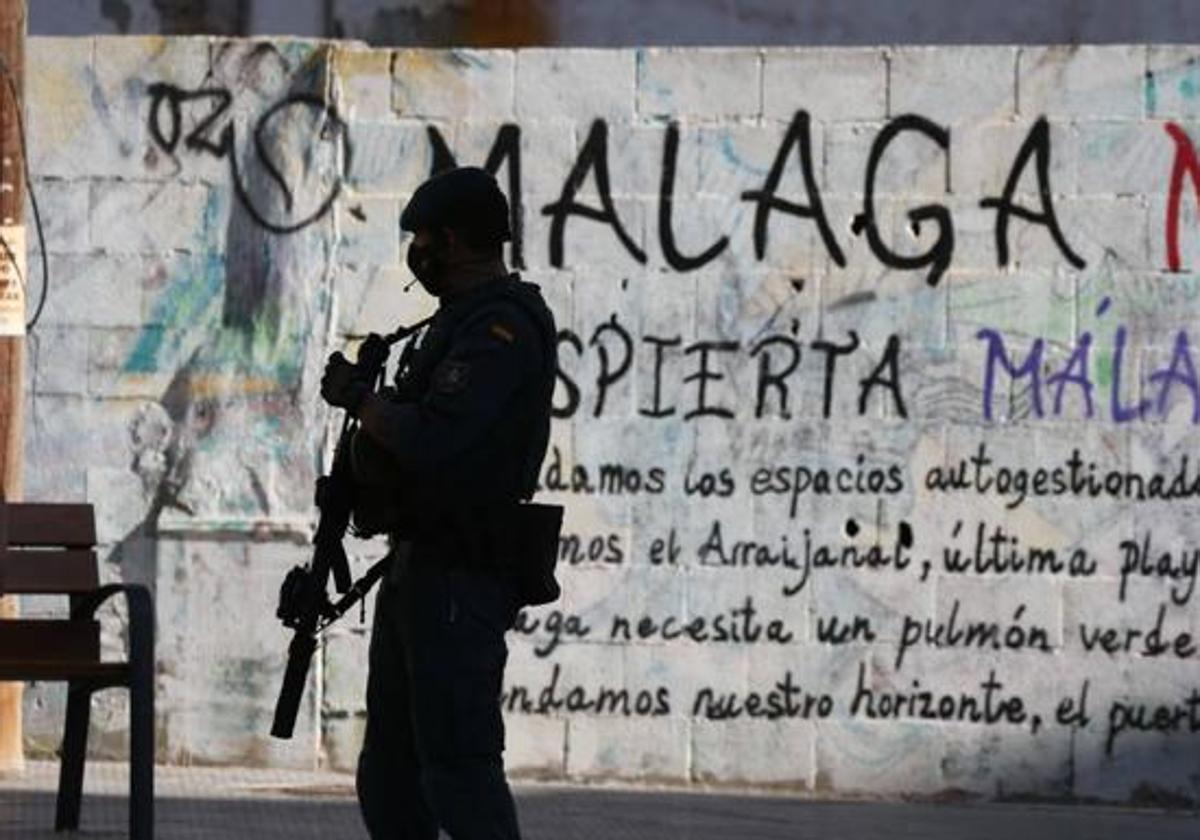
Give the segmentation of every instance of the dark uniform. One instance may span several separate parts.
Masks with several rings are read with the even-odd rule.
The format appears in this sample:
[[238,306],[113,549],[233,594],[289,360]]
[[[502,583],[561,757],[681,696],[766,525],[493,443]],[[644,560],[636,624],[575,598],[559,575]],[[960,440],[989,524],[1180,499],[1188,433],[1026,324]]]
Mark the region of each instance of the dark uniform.
[[408,524],[392,540],[392,568],[378,594],[370,648],[366,736],[358,767],[357,789],[364,818],[373,839],[437,838],[439,824],[456,840],[519,837],[515,811],[502,766],[504,735],[499,700],[507,649],[503,637],[519,609],[514,583],[503,569],[487,568],[488,531],[497,522],[492,513],[532,494],[549,435],[551,393],[555,374],[555,326],[537,288],[512,276],[493,280],[442,303],[398,387],[367,398],[358,409],[362,434],[392,457],[408,488],[403,505]]

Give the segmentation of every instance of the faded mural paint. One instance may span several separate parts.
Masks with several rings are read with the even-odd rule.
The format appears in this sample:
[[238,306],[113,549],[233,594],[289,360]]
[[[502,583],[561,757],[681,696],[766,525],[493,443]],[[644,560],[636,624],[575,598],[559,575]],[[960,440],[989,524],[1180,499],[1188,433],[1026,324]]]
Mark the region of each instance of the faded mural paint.
[[[367,613],[330,633],[293,743],[267,737],[287,639],[273,618],[276,582],[309,551],[312,482],[325,458],[330,418],[315,386],[326,353],[429,312],[432,301],[403,289],[398,211],[422,178],[453,161],[488,165],[514,202],[512,262],[542,286],[562,328],[552,447],[541,476],[545,497],[568,505],[560,603],[522,614],[510,639],[508,765],[517,774],[771,787],[822,792],[1200,798],[1200,682],[1196,439],[1200,394],[1191,333],[1197,299],[1196,51],[1185,47],[682,50],[374,51],[350,44],[152,39],[33,40],[29,106],[34,180],[46,206],[52,285],[30,358],[29,496],[95,502],[110,575],[153,584],[160,623],[160,755],[166,760],[352,767],[362,724]],[[52,744],[62,695],[42,686],[29,694],[32,745]],[[124,723],[119,707],[109,707],[96,748],[111,751]],[[379,556],[382,545],[352,542],[356,565]]]

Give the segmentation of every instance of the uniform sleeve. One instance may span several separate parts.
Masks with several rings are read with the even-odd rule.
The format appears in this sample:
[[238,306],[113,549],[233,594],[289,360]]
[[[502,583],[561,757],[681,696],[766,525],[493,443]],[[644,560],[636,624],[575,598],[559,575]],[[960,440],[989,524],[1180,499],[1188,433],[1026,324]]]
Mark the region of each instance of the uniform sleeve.
[[362,429],[395,457],[402,467],[417,469],[435,468],[467,450],[487,433],[523,383],[538,373],[542,360],[538,336],[529,317],[511,304],[489,307],[460,326],[445,358],[432,370],[428,389],[420,401],[396,402],[378,394],[369,395],[358,411]]

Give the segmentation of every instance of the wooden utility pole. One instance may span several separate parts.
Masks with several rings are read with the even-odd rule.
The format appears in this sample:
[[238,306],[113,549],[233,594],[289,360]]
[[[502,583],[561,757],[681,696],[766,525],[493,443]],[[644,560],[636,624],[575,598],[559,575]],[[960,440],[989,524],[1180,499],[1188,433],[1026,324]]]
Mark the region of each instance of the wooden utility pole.
[[[23,145],[20,126],[24,105],[24,53],[27,17],[25,0],[0,0],[0,419],[0,497],[5,501],[21,500],[23,489],[23,417],[25,312],[23,292],[27,277],[23,212],[25,183]],[[22,728],[22,683],[0,683],[0,772],[19,772],[23,767]],[[0,580],[0,617],[16,616],[18,607],[15,596],[3,597],[3,580]]]

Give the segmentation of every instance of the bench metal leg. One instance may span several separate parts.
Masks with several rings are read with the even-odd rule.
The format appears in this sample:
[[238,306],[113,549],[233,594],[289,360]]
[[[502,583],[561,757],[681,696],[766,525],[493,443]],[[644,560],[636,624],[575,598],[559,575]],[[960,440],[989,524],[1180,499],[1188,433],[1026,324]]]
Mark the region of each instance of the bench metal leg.
[[[107,584],[83,597],[72,597],[72,618],[92,617],[99,604],[114,594],[122,593],[127,601],[129,633],[130,749],[130,787],[129,820],[131,840],[152,840],[154,809],[154,617],[153,605],[148,589],[136,584]],[[66,729],[63,745],[55,830],[78,829],[91,692],[102,685],[73,681],[69,691]]]
[[90,714],[91,686],[79,683],[70,683],[68,693],[66,722],[61,751],[59,784],[57,798],[55,830],[76,830],[79,824],[82,789]]
[[132,840],[152,840],[153,831],[154,779],[154,704],[153,677],[150,673],[141,674],[135,668],[131,681],[130,692],[131,710],[130,836]]
[[129,594],[130,627],[130,752],[131,764],[130,787],[130,840],[152,840],[154,821],[154,770],[155,748],[154,689],[154,617],[149,596],[143,590]]

